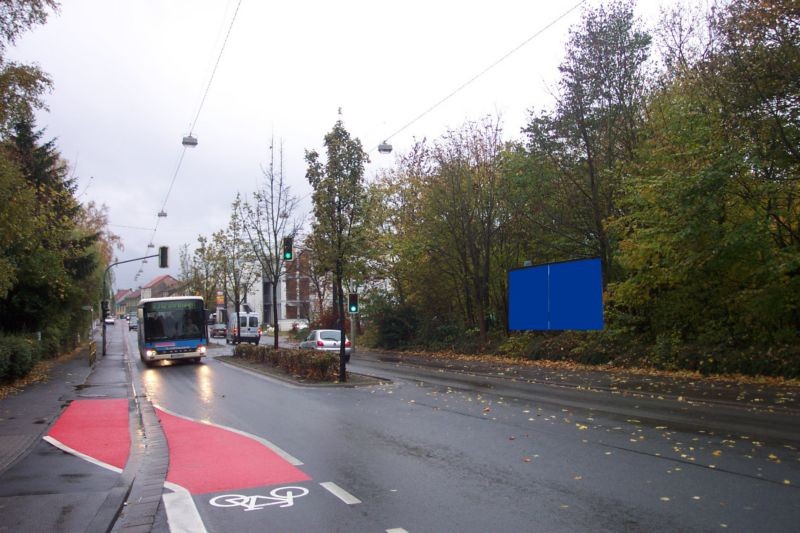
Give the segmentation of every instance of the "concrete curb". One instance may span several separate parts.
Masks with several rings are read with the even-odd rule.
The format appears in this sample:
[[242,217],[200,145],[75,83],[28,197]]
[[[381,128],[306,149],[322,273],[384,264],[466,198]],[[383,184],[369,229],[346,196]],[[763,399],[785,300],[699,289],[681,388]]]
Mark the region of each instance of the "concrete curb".
[[131,455],[124,474],[131,473],[131,485],[125,499],[120,505],[120,510],[108,530],[118,532],[134,533],[151,531],[158,513],[169,464],[169,458],[167,442],[154,408],[143,389],[138,391],[133,380],[135,360],[131,355],[128,337],[124,337],[124,355],[131,399],[135,415],[131,421],[132,442]]

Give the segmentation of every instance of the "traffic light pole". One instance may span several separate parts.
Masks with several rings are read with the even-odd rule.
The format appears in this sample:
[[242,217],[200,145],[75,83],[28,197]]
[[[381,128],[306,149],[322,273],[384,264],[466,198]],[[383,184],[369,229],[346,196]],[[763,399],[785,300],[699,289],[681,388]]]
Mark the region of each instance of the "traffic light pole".
[[[127,260],[114,262],[105,269],[102,280],[102,290],[103,300],[107,297],[107,292],[106,278],[109,271],[112,267],[122,264],[142,260],[161,256],[161,253],[160,253]],[[102,355],[106,356],[106,329],[105,314],[103,314],[102,319],[103,320],[102,327]],[[101,301],[101,309],[109,309],[110,313],[110,306],[106,307],[103,306]]]
[[355,354],[356,348],[356,332],[357,328],[356,327],[357,313],[351,313],[351,357]]
[[348,309],[351,315],[351,356],[355,353],[356,335],[356,322],[359,309],[358,300],[358,293],[349,293],[348,298]]

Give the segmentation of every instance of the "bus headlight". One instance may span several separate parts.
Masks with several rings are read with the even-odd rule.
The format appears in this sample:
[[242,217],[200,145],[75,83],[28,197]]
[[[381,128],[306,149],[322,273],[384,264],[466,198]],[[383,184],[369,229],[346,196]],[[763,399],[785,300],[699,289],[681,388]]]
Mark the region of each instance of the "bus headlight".
[[149,349],[145,351],[145,355],[147,358],[151,358],[155,356],[157,352],[155,351],[157,350]]
[[206,354],[206,350],[207,350],[206,346],[202,345],[200,345],[197,350],[198,353],[202,354]]

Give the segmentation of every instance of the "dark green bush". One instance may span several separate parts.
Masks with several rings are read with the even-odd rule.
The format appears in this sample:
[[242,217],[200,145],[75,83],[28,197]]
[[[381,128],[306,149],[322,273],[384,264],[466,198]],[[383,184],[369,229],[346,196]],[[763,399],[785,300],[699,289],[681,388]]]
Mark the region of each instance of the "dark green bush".
[[39,351],[39,355],[41,359],[52,359],[57,357],[62,353],[64,341],[64,335],[61,329],[55,325],[50,325],[42,333],[42,339],[38,347]]
[[11,360],[11,354],[3,338],[0,338],[0,382],[7,380],[10,374]]
[[400,306],[394,307],[386,306],[374,313],[375,335],[374,341],[377,346],[390,349],[407,346],[416,335],[419,327],[418,319],[416,310],[409,306]]
[[35,341],[19,336],[2,336],[0,339],[0,379],[7,380],[19,378],[24,376],[31,370],[38,360],[38,354],[35,348]]

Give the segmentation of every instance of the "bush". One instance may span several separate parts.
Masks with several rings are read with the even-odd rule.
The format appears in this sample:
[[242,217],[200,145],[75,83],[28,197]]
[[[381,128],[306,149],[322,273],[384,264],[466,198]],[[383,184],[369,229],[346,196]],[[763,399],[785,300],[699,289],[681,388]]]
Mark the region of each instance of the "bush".
[[374,314],[375,332],[375,337],[374,341],[377,346],[389,349],[393,349],[409,345],[409,344],[416,334],[419,326],[416,310],[409,306],[403,306],[391,307],[387,306],[382,308]]
[[64,336],[61,329],[57,326],[51,325],[42,332],[42,339],[38,347],[40,359],[52,359],[58,357],[62,351],[62,347],[64,343]]
[[235,357],[239,357],[256,363],[267,364],[308,380],[321,381],[334,381],[338,376],[338,357],[333,354],[293,349],[275,349],[269,346],[240,345],[236,346],[233,353]]
[[10,350],[8,350],[4,339],[0,339],[0,382],[7,380],[10,374],[11,360]]
[[293,329],[290,334],[290,335],[294,340],[301,341],[305,340],[308,336],[311,330],[307,327],[303,328]]
[[38,354],[34,347],[34,341],[20,336],[4,336],[0,338],[0,379],[5,380],[11,380],[25,376],[33,367],[38,360]]

